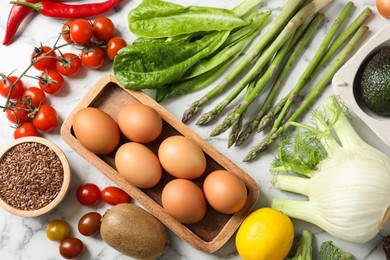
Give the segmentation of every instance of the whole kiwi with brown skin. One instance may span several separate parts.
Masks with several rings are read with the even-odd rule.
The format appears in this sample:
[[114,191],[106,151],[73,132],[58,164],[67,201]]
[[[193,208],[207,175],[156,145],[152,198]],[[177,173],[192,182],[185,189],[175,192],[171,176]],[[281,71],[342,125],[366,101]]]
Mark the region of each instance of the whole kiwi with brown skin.
[[166,250],[168,246],[168,234],[163,224],[154,216],[142,208],[136,205],[128,203],[123,203],[114,206],[106,211],[102,218],[100,231],[102,239],[110,246],[125,255],[139,259],[154,259],[163,254]]

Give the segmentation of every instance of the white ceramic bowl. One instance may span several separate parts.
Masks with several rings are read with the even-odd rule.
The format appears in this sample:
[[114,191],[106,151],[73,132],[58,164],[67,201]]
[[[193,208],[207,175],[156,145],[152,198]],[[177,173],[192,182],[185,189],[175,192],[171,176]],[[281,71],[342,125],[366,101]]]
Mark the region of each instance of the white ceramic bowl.
[[357,98],[355,98],[354,81],[362,63],[375,52],[384,47],[390,46],[390,26],[386,26],[372,36],[340,70],[335,75],[332,81],[332,85],[335,91],[342,99],[346,104],[350,110],[358,116],[386,145],[390,147],[390,117],[381,117],[376,115],[364,108]]

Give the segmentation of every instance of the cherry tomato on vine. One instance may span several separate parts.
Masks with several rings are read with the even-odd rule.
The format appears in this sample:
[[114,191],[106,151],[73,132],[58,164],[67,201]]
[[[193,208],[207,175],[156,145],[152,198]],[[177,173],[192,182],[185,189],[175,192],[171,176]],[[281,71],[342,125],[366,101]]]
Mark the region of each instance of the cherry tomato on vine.
[[94,30],[92,24],[88,21],[84,19],[77,19],[72,22],[70,26],[70,32],[69,30],[71,40],[75,43],[78,44],[84,44],[88,43],[91,39],[93,35]]
[[130,197],[126,192],[119,188],[114,186],[108,186],[102,190],[101,194],[102,200],[111,205],[116,205],[122,203],[127,203],[129,202],[131,198]]
[[81,58],[77,55],[72,53],[64,53],[62,56],[57,59],[56,64],[57,71],[61,74],[65,76],[74,76],[78,74],[81,70],[82,66]]
[[11,86],[14,85],[10,96],[10,100],[14,100],[18,99],[22,96],[24,89],[24,85],[21,79],[16,82],[16,80],[19,78],[15,76],[9,76],[1,80],[0,85],[0,95],[5,98],[7,98],[11,90]]
[[70,28],[73,21],[68,21],[64,23],[62,27],[61,32],[62,37],[66,42],[71,43],[72,41],[72,40],[70,36]]
[[114,37],[110,39],[107,44],[107,55],[110,60],[114,60],[115,57],[120,49],[127,46],[127,44],[125,40],[123,38],[119,37]]
[[82,241],[80,239],[73,237],[69,237],[64,239],[60,242],[59,251],[61,256],[68,259],[73,259],[79,257],[82,253],[84,249],[84,245]]
[[39,87],[46,93],[51,94],[55,94],[59,92],[63,88],[64,84],[64,79],[62,75],[55,70],[46,70],[41,73],[41,74],[39,78]]
[[29,98],[33,104],[37,107],[44,103],[46,100],[46,95],[44,91],[40,88],[36,87],[28,87],[30,88],[26,88],[23,93],[22,96],[23,101],[25,101]]
[[36,69],[41,70],[46,70],[55,69],[56,55],[55,51],[53,51],[51,47],[47,46],[42,46],[34,49],[34,51],[31,57],[31,61],[36,64],[33,65]]
[[52,106],[48,105],[41,105],[38,111],[35,115],[33,119],[33,123],[36,127],[37,129],[45,132],[49,132],[53,130],[57,127],[59,119],[56,111]]
[[92,236],[98,233],[100,229],[101,222],[101,218],[102,218],[101,214],[97,212],[90,212],[88,213],[87,213],[81,217],[78,223],[78,229],[81,234],[85,236]]
[[20,124],[25,122],[29,120],[28,114],[30,113],[30,112],[27,105],[23,102],[17,101],[19,102],[17,102],[6,109],[6,116],[9,121],[14,124]]
[[87,183],[82,185],[77,189],[76,196],[79,202],[83,205],[91,206],[96,204],[100,201],[101,197],[101,193],[99,187],[96,185],[91,183]]
[[38,134],[38,132],[34,124],[30,122],[25,122],[15,129],[13,135],[15,140],[16,139],[23,137],[32,136],[37,136]]
[[102,48],[98,46],[95,46],[91,48],[84,48],[80,54],[81,60],[84,66],[91,69],[97,69],[101,67],[104,63],[105,54]]
[[46,235],[51,241],[55,241],[58,242],[68,237],[70,229],[68,223],[63,220],[59,220],[55,219],[56,220],[51,220],[48,224],[46,230]]
[[114,35],[115,30],[115,26],[111,19],[110,19],[106,17],[99,17],[95,19],[93,23],[94,37],[98,42],[110,40]]

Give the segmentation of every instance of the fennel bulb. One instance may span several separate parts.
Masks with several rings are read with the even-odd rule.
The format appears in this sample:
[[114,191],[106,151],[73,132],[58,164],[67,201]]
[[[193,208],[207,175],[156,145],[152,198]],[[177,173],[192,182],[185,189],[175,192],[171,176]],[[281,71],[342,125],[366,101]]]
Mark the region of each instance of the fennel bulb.
[[[300,138],[295,138],[295,144],[290,148],[286,142],[281,142],[278,159],[271,171],[295,171],[303,176],[285,175],[276,175],[274,179],[275,186],[280,189],[308,196],[308,201],[298,201],[274,198],[272,202],[272,207],[281,211],[291,217],[307,221],[318,226],[336,238],[351,242],[362,243],[369,241],[383,228],[390,215],[390,157],[363,141],[353,128],[336,97],[332,96],[326,100],[323,106],[325,115],[319,111],[314,111],[315,127],[308,126],[297,123],[292,124],[306,129],[304,133],[299,133]],[[300,152],[301,149],[307,149],[304,153]],[[337,140],[332,134],[337,134]]]

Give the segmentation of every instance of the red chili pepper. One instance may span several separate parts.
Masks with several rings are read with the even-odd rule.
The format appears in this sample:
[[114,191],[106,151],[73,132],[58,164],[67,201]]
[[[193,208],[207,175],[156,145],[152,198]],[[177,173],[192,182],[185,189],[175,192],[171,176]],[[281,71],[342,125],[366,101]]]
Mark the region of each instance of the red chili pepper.
[[108,11],[117,5],[122,1],[120,0],[105,0],[107,1],[97,3],[93,3],[79,4],[78,5],[72,4],[67,4],[49,1],[43,1],[35,3],[15,1],[9,2],[12,4],[23,5],[31,8],[39,12],[43,15],[50,17],[66,19],[75,18],[85,18],[101,14]]
[[[11,9],[8,17],[6,29],[4,38],[3,43],[3,45],[8,45],[13,39],[17,31],[17,30],[22,22],[32,11],[33,10],[29,7],[20,5],[13,5]],[[27,0],[27,2],[34,3],[39,2],[39,0]]]

